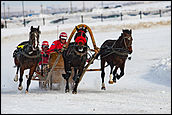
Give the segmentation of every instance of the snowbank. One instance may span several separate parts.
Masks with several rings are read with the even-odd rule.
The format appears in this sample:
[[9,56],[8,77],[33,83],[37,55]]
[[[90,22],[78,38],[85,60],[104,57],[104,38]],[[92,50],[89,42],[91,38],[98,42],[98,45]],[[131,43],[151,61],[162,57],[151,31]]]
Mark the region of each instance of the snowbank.
[[153,64],[152,72],[153,76],[151,76],[155,79],[153,80],[156,81],[165,85],[170,86],[171,86],[171,57],[167,58],[163,58],[158,62],[160,63],[158,63],[154,65]]
[[167,57],[169,58],[163,58],[159,60],[156,64],[154,64],[146,77],[144,77],[145,79],[154,83],[159,84],[166,86],[171,87],[171,57]]

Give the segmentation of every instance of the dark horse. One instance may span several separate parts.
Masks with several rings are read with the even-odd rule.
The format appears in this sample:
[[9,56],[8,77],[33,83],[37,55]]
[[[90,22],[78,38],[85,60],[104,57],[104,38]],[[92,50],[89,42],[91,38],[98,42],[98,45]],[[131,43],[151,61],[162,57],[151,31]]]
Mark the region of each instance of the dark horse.
[[[116,78],[117,79],[119,80],[124,74],[124,69],[126,60],[128,56],[128,54],[131,54],[132,52],[132,35],[132,30],[124,29],[126,30],[122,30],[121,36],[116,40],[107,40],[101,45],[100,50],[96,57],[97,59],[100,54],[101,64],[101,69],[102,87],[101,89],[105,90],[104,78],[105,74],[104,70],[105,66],[105,62],[107,62],[109,66],[110,64],[111,69],[110,74],[110,78],[109,83],[111,83],[112,84],[116,82]],[[120,68],[120,72],[119,76],[117,73],[117,69]],[[113,71],[114,66],[115,66],[115,70]],[[112,77],[112,71],[113,73],[113,80]]]
[[62,75],[66,81],[66,85],[65,90],[66,93],[69,92],[69,79],[71,75],[72,70],[72,66],[74,69],[74,74],[73,78],[74,82],[74,87],[72,93],[75,94],[77,93],[77,89],[79,82],[79,80],[84,68],[85,63],[86,65],[87,55],[87,47],[88,49],[87,42],[87,35],[86,37],[87,28],[83,27],[79,28],[76,27],[77,33],[76,33],[74,38],[75,40],[75,42],[70,43],[67,49],[65,51],[64,49],[63,55],[64,63],[65,73],[67,74],[62,74]]
[[22,90],[23,86],[22,88],[22,84],[24,71],[26,69],[30,69],[29,73],[29,77],[27,81],[27,84],[26,93],[28,92],[29,86],[30,85],[33,74],[34,73],[39,61],[40,61],[41,57],[40,59],[40,51],[38,46],[39,44],[39,35],[41,32],[39,30],[39,25],[38,28],[33,28],[33,26],[32,25],[30,30],[29,37],[29,41],[25,41],[19,44],[13,54],[15,66],[17,67],[16,77],[15,75],[14,81],[18,82],[18,72],[20,68],[20,73],[19,84],[18,89],[21,90]]

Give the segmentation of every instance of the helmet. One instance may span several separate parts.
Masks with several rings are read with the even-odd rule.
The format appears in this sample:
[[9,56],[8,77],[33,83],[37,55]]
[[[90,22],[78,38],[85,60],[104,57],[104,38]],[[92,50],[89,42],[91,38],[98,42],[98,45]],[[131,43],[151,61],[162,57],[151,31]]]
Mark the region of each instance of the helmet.
[[62,31],[59,37],[60,39],[64,39],[67,40],[67,33],[63,32]]
[[48,49],[49,45],[48,41],[43,41],[42,44],[42,48],[43,48],[47,47]]

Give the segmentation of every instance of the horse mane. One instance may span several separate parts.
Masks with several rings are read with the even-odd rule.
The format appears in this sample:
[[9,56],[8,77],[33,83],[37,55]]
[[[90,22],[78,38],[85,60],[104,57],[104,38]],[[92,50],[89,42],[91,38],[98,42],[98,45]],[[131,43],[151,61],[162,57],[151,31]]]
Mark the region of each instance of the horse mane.
[[131,34],[131,30],[127,29],[123,29],[123,31],[122,29],[123,33]]

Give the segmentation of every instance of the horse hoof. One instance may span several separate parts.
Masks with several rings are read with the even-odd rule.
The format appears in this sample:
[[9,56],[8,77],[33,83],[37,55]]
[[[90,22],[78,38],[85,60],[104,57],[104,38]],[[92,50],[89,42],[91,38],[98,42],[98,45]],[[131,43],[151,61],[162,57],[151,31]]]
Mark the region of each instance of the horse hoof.
[[19,89],[17,90],[22,90],[24,88],[21,86],[17,88]]
[[25,94],[28,94],[28,91],[26,89]]
[[14,81],[17,82],[18,80],[18,78],[14,78]]
[[118,75],[115,77],[119,80],[121,77]]
[[102,87],[101,90],[106,90],[106,88],[104,87]]
[[115,82],[113,81],[109,81],[109,84],[113,84]]
[[77,94],[77,91],[72,91],[72,94]]
[[19,81],[18,80],[18,75],[16,75],[14,79],[15,82]]
[[116,80],[113,80],[113,83],[116,83]]
[[67,89],[66,88],[65,93],[68,93],[69,91],[69,89]]

